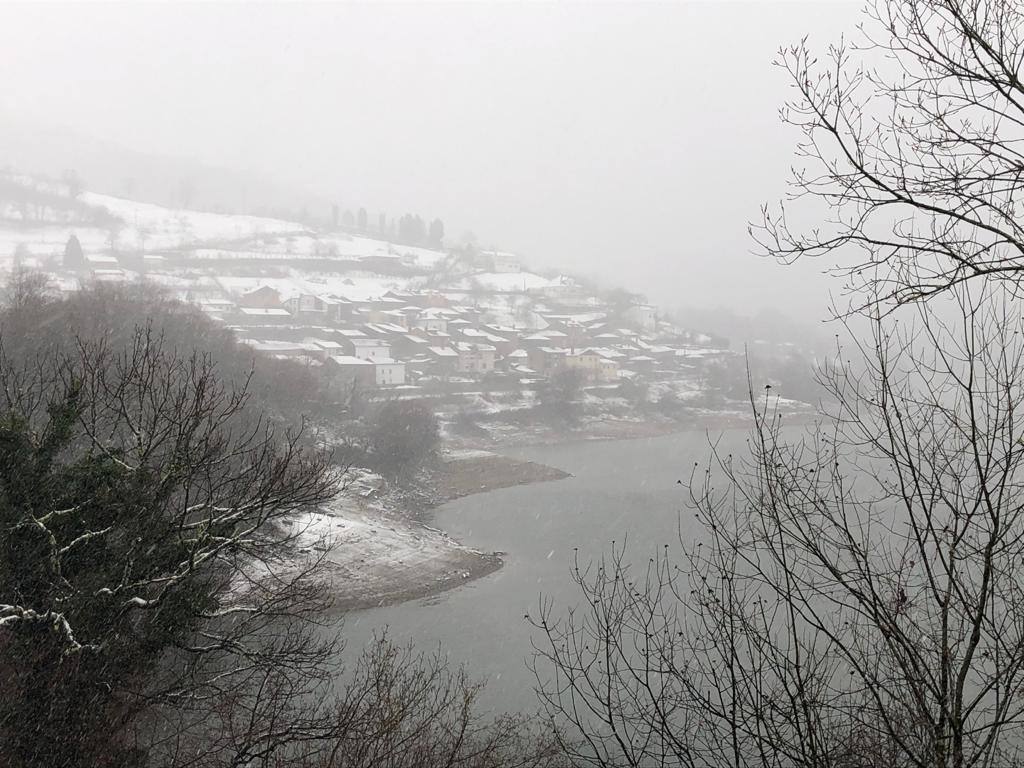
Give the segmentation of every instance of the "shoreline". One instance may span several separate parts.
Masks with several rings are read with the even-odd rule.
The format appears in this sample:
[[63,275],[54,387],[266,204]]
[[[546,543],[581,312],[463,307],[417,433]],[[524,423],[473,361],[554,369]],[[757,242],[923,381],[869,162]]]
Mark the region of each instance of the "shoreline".
[[[503,449],[537,446],[569,445],[577,443],[645,439],[692,432],[711,432],[752,428],[755,423],[749,412],[718,412],[699,417],[682,420],[612,420],[596,421],[562,431],[557,431],[550,427],[518,427],[503,434],[498,430],[485,436],[452,436],[449,441],[460,448],[499,452]],[[820,416],[818,411],[794,410],[784,414],[787,426],[807,426],[815,423]]]
[[429,490],[428,494],[397,491],[369,495],[358,503],[358,510],[344,509],[331,517],[331,524],[343,526],[341,532],[334,536],[327,560],[331,567],[332,615],[393,605],[437,595],[499,570],[504,563],[501,552],[486,552],[461,544],[431,525],[433,509],[456,499],[503,488],[564,479],[571,475],[556,468],[487,451],[455,450],[449,452],[422,480]]
[[[697,421],[624,421],[593,423],[569,432],[517,430],[514,435],[446,439],[446,450],[436,465],[425,472],[414,489],[384,489],[382,484],[353,494],[344,494],[329,524],[339,528],[327,557],[332,569],[331,587],[334,600],[332,615],[401,604],[408,601],[432,597],[498,571],[504,564],[502,551],[486,552],[464,545],[432,525],[434,509],[457,499],[504,488],[561,480],[572,475],[555,467],[501,454],[502,449],[587,442],[643,439],[690,432],[748,428],[754,424],[749,415],[719,413],[712,419]],[[789,422],[795,426],[813,423],[806,412],[791,413]]]

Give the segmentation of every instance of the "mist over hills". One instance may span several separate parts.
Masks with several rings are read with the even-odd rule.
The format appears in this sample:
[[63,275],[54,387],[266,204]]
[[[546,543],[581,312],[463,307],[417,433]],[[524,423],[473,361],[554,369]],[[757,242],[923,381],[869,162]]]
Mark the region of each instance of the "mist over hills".
[[215,166],[191,158],[140,152],[65,128],[28,125],[0,112],[0,167],[59,178],[70,169],[76,171],[90,190],[170,207],[186,207],[223,213],[264,214],[310,212],[323,217],[329,214],[333,202],[324,196],[251,171]]
[[[64,127],[31,125],[0,111],[0,168],[57,179],[73,170],[90,191],[172,208],[182,208],[219,213],[267,216],[306,222],[328,222],[335,206],[344,211],[360,208],[360,190],[347,190],[341,182],[336,200],[310,187],[286,182],[254,171],[209,164],[193,158],[141,152]],[[827,351],[831,334],[823,325],[795,319],[776,309],[760,310],[750,315],[729,307],[696,307],[683,304],[663,304],[663,308],[691,327],[712,329],[740,345],[760,340],[776,343],[800,337],[808,349]],[[447,244],[451,247],[468,235],[459,222],[449,222]],[[616,283],[627,290],[644,293],[636,275],[625,275]],[[506,244],[493,242],[487,232],[476,232],[481,244],[494,249]],[[553,263],[535,266],[558,270],[566,264]],[[321,179],[317,186],[335,185],[335,180]],[[375,222],[379,213],[371,210],[370,217]],[[398,210],[387,214],[397,218]]]

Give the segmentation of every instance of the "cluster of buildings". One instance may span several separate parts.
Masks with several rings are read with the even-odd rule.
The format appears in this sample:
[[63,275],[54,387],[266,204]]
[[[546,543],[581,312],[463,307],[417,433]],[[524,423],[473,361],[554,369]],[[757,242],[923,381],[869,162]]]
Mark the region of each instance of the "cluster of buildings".
[[266,354],[334,367],[340,377],[367,387],[386,388],[434,386],[459,391],[484,380],[491,387],[523,388],[573,368],[591,385],[612,385],[624,379],[667,380],[698,373],[705,361],[731,353],[712,344],[709,338],[688,333],[659,317],[655,307],[638,301],[615,303],[569,278],[546,278],[524,270],[516,255],[494,251],[477,252],[467,259],[439,253],[415,254],[392,254],[382,248],[360,258],[321,254],[315,249],[304,255],[265,248],[259,252],[200,247],[160,253],[118,253],[98,248],[88,249],[69,263],[67,250],[61,267],[52,259],[54,284],[71,291],[84,281],[119,282],[147,279],[190,302],[235,331],[241,341]]
[[590,296],[584,306],[540,295],[533,296],[528,311],[519,313],[522,323],[502,323],[489,308],[485,297],[441,290],[389,290],[378,296],[355,298],[336,293],[326,294],[283,290],[264,284],[234,297],[233,302],[199,300],[202,306],[236,331],[242,341],[263,353],[335,366],[343,377],[367,386],[392,387],[488,380],[495,384],[512,379],[519,385],[534,383],[566,369],[575,369],[591,384],[614,383],[624,378],[668,378],[695,371],[706,359],[728,352],[710,347],[707,338],[696,337],[659,320],[653,307],[639,303],[615,315]]

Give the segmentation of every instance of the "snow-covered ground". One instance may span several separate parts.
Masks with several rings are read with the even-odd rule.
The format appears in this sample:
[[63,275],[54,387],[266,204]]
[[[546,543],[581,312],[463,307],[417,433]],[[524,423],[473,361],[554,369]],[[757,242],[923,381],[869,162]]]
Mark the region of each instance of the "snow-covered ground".
[[548,278],[529,272],[501,273],[490,273],[484,272],[465,277],[452,284],[451,288],[472,290],[477,288],[494,291],[532,291],[559,286],[563,284],[562,278]]
[[216,281],[227,293],[238,296],[264,286],[274,288],[284,297],[298,294],[329,295],[342,296],[353,301],[363,301],[381,297],[390,290],[406,288],[408,284],[407,279],[369,274],[320,275],[292,270],[288,277],[219,276]]
[[237,240],[258,235],[273,235],[305,231],[305,227],[294,222],[246,215],[220,214],[181,209],[175,209],[86,191],[80,198],[85,204],[105,209],[124,222],[124,228],[118,235],[118,243],[122,246],[168,248],[208,241]]
[[333,246],[341,257],[365,258],[375,256],[398,256],[407,258],[423,269],[432,269],[448,256],[445,252],[426,248],[390,243],[376,239],[355,235],[332,235],[319,238],[321,245],[329,248]]
[[68,239],[74,232],[78,237],[85,253],[92,253],[109,249],[109,232],[101,229],[64,224],[59,224],[34,227],[25,227],[14,225],[5,225],[0,221],[0,262],[10,261],[19,245],[24,245],[28,250],[30,255],[36,257],[45,257],[63,254]]
[[332,257],[358,260],[373,257],[398,257],[404,264],[428,271],[447,258],[446,252],[428,248],[395,244],[375,238],[341,233],[317,234],[301,223],[273,218],[240,214],[224,214],[161,206],[93,192],[84,192],[77,198],[79,202],[96,209],[105,209],[120,222],[106,226],[85,226],[65,223],[28,226],[14,220],[0,221],[0,260],[9,259],[19,244],[24,244],[34,256],[60,255],[71,233],[77,235],[86,253],[109,251],[112,241],[118,249],[155,251],[185,248],[197,251],[197,256],[217,259],[275,257],[284,255]]
[[226,260],[276,258],[283,256],[324,258],[351,261],[358,261],[374,257],[399,258],[403,265],[429,270],[448,256],[444,252],[420,247],[397,244],[362,236],[338,234],[289,234],[278,237],[271,235],[241,247],[198,248],[193,251],[193,257],[212,260]]
[[497,561],[457,543],[440,530],[392,516],[387,516],[363,504],[351,493],[347,493],[331,506],[318,511],[296,516],[292,530],[300,558],[325,556],[334,599],[340,609],[378,605],[432,593],[463,582],[473,576],[497,566]]

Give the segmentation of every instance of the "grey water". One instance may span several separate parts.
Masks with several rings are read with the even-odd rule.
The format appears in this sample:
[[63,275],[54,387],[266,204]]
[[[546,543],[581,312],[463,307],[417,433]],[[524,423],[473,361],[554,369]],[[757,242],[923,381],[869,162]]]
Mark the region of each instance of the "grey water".
[[441,648],[453,665],[464,664],[474,677],[488,680],[481,704],[499,711],[535,709],[534,679],[526,664],[534,632],[523,616],[536,613],[541,596],[551,598],[562,611],[579,599],[569,575],[574,554],[584,561],[600,557],[614,543],[626,540],[631,561],[644,560],[667,544],[671,551],[680,551],[680,539],[701,535],[691,510],[687,510],[685,485],[696,463],[706,467],[715,441],[721,454],[745,451],[746,430],[710,433],[696,431],[636,440],[579,442],[502,451],[507,455],[550,465],[572,474],[566,479],[502,489],[458,499],[437,509],[435,525],[465,544],[482,550],[506,552],[501,570],[437,596],[383,608],[359,611],[346,618],[343,629],[349,653],[362,647],[386,626],[391,639],[400,642],[414,641],[421,650]]

